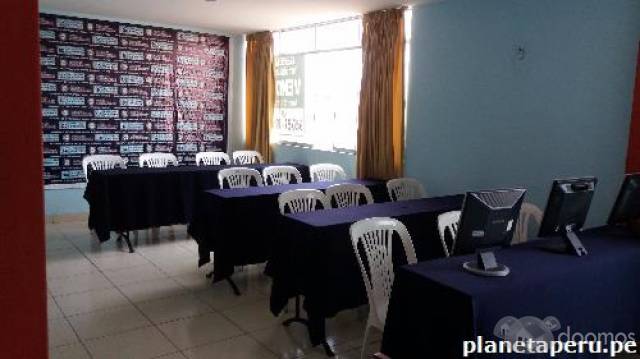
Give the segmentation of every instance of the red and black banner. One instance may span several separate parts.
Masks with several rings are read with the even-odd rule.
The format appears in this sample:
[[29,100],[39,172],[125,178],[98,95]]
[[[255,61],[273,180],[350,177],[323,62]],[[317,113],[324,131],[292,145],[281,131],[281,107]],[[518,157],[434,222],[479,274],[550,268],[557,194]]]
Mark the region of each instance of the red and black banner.
[[84,156],[91,154],[117,154],[129,159],[129,164],[136,163],[140,152],[174,152],[182,163],[193,163],[196,151],[226,150],[229,64],[229,37],[148,26],[136,25],[55,15],[40,14],[42,98],[45,184],[71,184],[85,181],[81,163]]

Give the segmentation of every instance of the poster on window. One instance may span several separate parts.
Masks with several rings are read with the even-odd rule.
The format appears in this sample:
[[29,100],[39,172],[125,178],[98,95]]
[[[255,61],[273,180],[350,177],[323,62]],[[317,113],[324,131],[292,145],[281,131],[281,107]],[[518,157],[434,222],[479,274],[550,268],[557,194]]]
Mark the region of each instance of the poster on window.
[[299,54],[295,55],[283,55],[276,57],[275,62],[276,95],[275,112],[274,120],[276,129],[281,137],[294,139],[304,136],[304,55]]
[[138,155],[147,152],[170,152],[176,154],[183,165],[193,163],[196,152],[207,150],[225,150],[228,96],[229,38],[222,36],[146,26],[46,14],[40,14],[42,111],[44,152],[44,177],[46,185],[71,185],[84,182],[84,175],[81,164],[84,156],[94,154],[116,154],[127,158],[129,166],[137,164]]

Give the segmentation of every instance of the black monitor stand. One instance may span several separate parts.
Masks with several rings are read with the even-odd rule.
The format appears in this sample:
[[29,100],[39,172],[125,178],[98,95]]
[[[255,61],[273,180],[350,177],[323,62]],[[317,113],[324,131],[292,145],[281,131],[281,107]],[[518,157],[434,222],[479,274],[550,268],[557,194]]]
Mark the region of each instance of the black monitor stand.
[[507,266],[497,263],[495,255],[492,251],[479,251],[477,254],[477,260],[463,263],[463,268],[467,271],[474,274],[482,276],[501,277],[507,276],[510,272],[509,268]]
[[587,251],[573,229],[575,225],[567,225],[562,233],[563,238],[563,242],[559,243],[552,243],[544,246],[545,249],[549,251],[558,253],[571,254],[579,256],[587,255],[589,253]]

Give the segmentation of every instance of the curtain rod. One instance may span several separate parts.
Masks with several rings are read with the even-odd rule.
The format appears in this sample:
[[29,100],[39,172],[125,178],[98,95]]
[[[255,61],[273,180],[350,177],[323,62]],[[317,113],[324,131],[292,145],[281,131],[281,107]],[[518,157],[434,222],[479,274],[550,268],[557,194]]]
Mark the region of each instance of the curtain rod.
[[357,15],[344,18],[315,23],[312,24],[302,25],[286,28],[271,31],[274,33],[279,32],[285,32],[305,29],[320,26],[333,24],[361,19],[362,19],[363,15]]
[[[355,20],[364,18],[362,14],[354,15],[354,16],[321,22],[310,24],[302,25],[270,31],[273,33],[280,32],[285,32],[298,30],[320,26],[327,25],[344,22]],[[405,5],[401,5],[393,9],[409,10],[413,7]],[[379,11],[386,11],[391,9],[376,10]]]

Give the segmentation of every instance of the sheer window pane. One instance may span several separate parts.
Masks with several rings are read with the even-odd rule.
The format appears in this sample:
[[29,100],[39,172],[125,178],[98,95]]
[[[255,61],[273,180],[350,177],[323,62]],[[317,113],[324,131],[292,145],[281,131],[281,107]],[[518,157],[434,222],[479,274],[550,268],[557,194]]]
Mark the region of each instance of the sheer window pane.
[[295,30],[280,32],[278,37],[274,39],[275,54],[289,54],[307,52],[315,50],[315,28],[307,28]]
[[355,149],[357,120],[362,64],[362,54],[361,49],[310,54],[305,57],[306,62],[305,75],[306,84],[305,88],[306,94],[305,118],[308,128],[308,138],[316,148],[331,150],[339,148]]
[[362,23],[360,19],[356,20],[322,25],[317,27],[316,44],[316,50],[336,49],[362,46],[361,45],[361,25]]
[[307,144],[314,148],[329,150],[342,149],[355,150],[357,139],[357,121],[362,64],[361,37],[361,19],[329,24],[313,26],[309,28],[274,33],[276,60],[276,101],[274,123],[271,135],[271,142],[285,141]]

